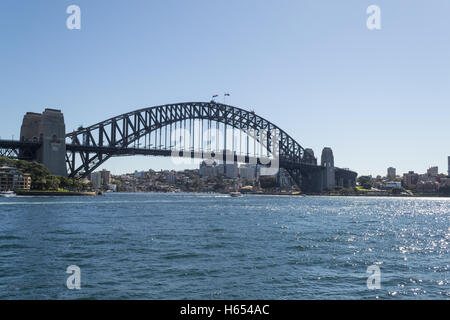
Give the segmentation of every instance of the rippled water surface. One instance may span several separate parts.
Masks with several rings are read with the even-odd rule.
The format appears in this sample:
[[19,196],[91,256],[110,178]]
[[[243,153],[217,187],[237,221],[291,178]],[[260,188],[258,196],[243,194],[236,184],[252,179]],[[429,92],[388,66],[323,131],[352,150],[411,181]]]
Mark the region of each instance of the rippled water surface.
[[[172,194],[110,194],[102,197],[84,198],[56,198],[48,197],[0,198],[0,298],[5,299],[243,299],[450,299],[450,200],[442,199],[252,196],[234,198],[218,195]],[[81,267],[81,290],[69,290],[66,286],[66,269],[70,264]],[[374,264],[381,268],[381,290],[367,289],[367,267]]]

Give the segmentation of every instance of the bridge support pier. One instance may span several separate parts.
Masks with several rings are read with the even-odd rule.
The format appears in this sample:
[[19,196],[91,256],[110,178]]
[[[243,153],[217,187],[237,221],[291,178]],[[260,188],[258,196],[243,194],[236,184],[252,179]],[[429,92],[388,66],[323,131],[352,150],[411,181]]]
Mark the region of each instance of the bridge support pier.
[[324,174],[322,170],[315,170],[304,174],[302,174],[301,189],[303,192],[308,193],[320,193],[322,192],[324,188],[323,183],[323,174]]
[[20,137],[22,142],[41,142],[41,148],[37,151],[35,160],[45,165],[49,170],[51,174],[59,176],[67,176],[67,171],[65,157],[66,156],[65,129],[64,117],[60,110],[50,109],[46,109],[42,114],[34,113],[27,113],[24,117],[21,129]]

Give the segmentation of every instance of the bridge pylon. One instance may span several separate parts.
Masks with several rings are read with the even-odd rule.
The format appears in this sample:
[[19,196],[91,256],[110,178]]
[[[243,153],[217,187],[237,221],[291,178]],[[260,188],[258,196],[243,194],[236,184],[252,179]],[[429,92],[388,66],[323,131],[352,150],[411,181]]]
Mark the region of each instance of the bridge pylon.
[[41,144],[40,148],[36,151],[35,159],[31,159],[39,162],[45,165],[49,170],[51,174],[59,176],[67,176],[66,159],[65,127],[64,116],[60,110],[46,108],[42,114],[29,112],[24,116],[21,128],[20,138],[22,142],[37,142]]

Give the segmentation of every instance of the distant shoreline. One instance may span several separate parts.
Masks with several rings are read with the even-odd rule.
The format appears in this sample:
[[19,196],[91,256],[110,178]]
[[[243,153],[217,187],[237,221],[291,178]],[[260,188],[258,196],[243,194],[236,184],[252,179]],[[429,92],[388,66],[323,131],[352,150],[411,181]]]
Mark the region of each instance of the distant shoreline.
[[[194,192],[190,191],[178,192],[160,192],[156,191],[144,192],[85,192],[59,191],[44,191],[32,190],[28,191],[24,190],[18,190],[14,193],[19,196],[50,196],[59,197],[90,196],[97,196],[111,193],[114,194],[123,194],[127,193],[134,194],[143,194],[147,193],[162,194],[208,194],[229,195],[229,192]],[[271,192],[261,193],[246,192],[248,193],[242,193],[243,196],[247,195],[264,196],[279,196],[302,197],[308,196],[311,197],[353,197],[390,198],[450,198],[449,196],[433,194],[426,194],[406,195],[402,194],[396,195],[392,194],[388,195],[362,194],[306,194],[302,193],[296,194]]]
[[[279,193],[256,193],[249,192],[245,193],[242,193],[243,196],[247,195],[266,196],[282,196],[303,197],[307,196],[322,197],[361,197],[398,198],[430,198],[428,197],[437,198],[450,198],[450,196],[447,196],[435,194],[424,194],[406,195],[402,194],[396,195],[392,194],[388,195],[360,194],[309,194],[303,193],[299,194]],[[206,192],[196,191],[168,192],[159,191],[139,192],[129,192],[122,191],[118,192],[112,192],[115,194],[127,193],[136,194],[154,193],[155,194],[207,194],[228,195],[230,192]],[[108,194],[107,192],[103,194]]]
[[14,193],[19,196],[95,196],[99,194],[96,192],[77,192],[67,191],[63,192],[59,191],[44,191],[32,190],[28,191],[24,190],[18,190],[14,191]]

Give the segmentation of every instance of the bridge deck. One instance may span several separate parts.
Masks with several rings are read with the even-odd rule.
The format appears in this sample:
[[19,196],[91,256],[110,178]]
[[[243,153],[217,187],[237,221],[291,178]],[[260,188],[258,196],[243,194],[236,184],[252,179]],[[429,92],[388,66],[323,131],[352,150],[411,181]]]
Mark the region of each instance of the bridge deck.
[[4,148],[5,149],[9,148],[11,149],[15,148],[28,147],[34,147],[39,148],[41,145],[41,143],[37,142],[28,142],[13,140],[0,140],[0,148]]

